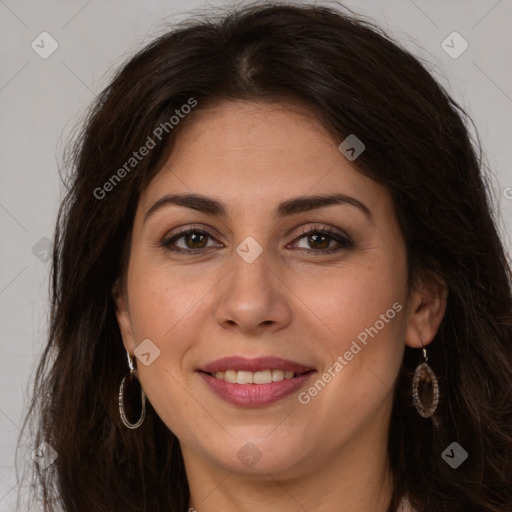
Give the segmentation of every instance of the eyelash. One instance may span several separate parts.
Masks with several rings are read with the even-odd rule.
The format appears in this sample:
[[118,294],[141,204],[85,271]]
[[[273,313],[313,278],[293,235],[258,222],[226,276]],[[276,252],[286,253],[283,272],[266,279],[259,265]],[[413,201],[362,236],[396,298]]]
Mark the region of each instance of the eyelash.
[[[295,242],[308,235],[317,234],[327,236],[341,245],[330,249],[296,249],[301,252],[312,253],[323,255],[331,254],[345,249],[353,247],[353,243],[349,237],[342,235],[330,228],[319,226],[314,226],[311,228],[302,230],[294,240]],[[198,256],[213,248],[187,249],[171,247],[175,242],[186,235],[196,233],[214,238],[211,233],[198,227],[192,227],[176,234],[169,238],[164,238],[160,244],[168,250],[184,255],[186,254]]]

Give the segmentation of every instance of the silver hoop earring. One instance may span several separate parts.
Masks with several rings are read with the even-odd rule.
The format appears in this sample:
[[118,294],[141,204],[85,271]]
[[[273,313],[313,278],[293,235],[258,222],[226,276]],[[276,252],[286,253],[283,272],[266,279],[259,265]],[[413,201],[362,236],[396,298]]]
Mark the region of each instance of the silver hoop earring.
[[[129,352],[127,350],[127,356],[130,372],[124,376],[121,382],[119,392],[119,408],[121,420],[126,427],[130,429],[136,429],[141,426],[145,418],[145,408],[146,396],[142,387],[138,379],[137,369],[135,368]],[[140,388],[141,398],[141,415],[139,419],[136,423],[131,423],[128,419],[125,413],[124,403],[124,397],[125,387],[135,388],[137,384]]]
[[[439,401],[439,388],[438,381],[436,376],[428,364],[428,360],[426,348],[423,346],[423,352],[424,362],[418,365],[415,371],[412,387],[413,402],[419,414],[425,418],[429,418],[433,416],[437,408]],[[425,405],[423,401],[421,401],[428,397],[430,404]]]

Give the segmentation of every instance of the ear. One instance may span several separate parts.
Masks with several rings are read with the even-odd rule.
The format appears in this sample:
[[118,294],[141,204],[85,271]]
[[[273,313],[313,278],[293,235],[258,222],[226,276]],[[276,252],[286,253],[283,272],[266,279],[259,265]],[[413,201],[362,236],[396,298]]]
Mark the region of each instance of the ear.
[[437,274],[431,271],[424,271],[410,294],[407,311],[408,317],[405,338],[406,345],[413,348],[422,348],[422,342],[425,347],[433,340],[445,315],[448,295],[448,287],[445,281]]
[[133,335],[127,293],[120,283],[119,278],[114,284],[112,291],[112,297],[114,301],[116,317],[125,349],[133,356],[136,346]]

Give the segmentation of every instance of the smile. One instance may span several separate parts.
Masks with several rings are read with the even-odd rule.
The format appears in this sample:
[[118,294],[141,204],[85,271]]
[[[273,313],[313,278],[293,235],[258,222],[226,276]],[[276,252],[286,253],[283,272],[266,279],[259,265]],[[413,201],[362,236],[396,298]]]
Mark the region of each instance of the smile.
[[231,356],[214,361],[197,370],[199,375],[215,395],[228,403],[241,407],[263,407],[274,403],[299,391],[316,371],[312,368],[299,363],[275,357],[262,357],[254,359],[236,356]]
[[287,379],[291,379],[299,375],[292,371],[286,371],[278,369],[271,370],[267,369],[268,370],[256,371],[258,372],[230,370],[217,372],[209,374],[219,380],[223,380],[230,383],[247,384],[267,384],[273,382],[278,382]]

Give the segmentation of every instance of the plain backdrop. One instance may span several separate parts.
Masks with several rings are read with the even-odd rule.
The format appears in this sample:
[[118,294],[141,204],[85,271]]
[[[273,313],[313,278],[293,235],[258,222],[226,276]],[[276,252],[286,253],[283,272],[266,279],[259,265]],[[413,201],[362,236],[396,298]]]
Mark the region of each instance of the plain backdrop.
[[[145,44],[195,9],[237,4],[223,1],[105,0],[28,1],[0,0],[0,229],[1,237],[0,274],[1,343],[0,370],[0,511],[13,511],[18,484],[14,468],[14,453],[36,359],[41,352],[47,330],[49,264],[48,260],[58,205],[63,193],[58,171],[65,145],[88,105],[105,86],[114,69]],[[512,253],[510,234],[512,226],[512,121],[512,0],[346,0],[346,6],[377,21],[388,33],[426,63],[431,71],[474,120],[490,168],[495,204],[495,214],[508,251]],[[23,438],[23,461],[32,465],[30,439]],[[449,37],[452,56],[441,45]],[[46,59],[40,55],[52,49],[52,44],[58,48]],[[454,57],[465,45],[469,46],[461,55]]]

